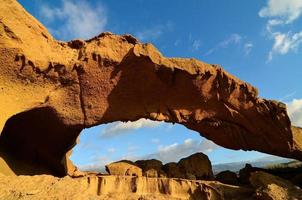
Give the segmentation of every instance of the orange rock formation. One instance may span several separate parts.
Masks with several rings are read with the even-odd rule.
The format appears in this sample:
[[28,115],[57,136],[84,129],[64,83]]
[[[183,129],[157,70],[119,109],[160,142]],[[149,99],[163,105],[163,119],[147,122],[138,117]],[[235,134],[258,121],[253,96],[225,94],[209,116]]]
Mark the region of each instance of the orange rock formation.
[[[300,129],[291,127],[284,103],[259,98],[257,89],[226,72],[219,66],[205,63],[194,59],[166,58],[151,44],[143,44],[130,35],[119,36],[109,33],[103,33],[96,37],[86,41],[78,40],[63,42],[55,40],[39,22],[29,14],[14,0],[2,0],[0,6],[0,128],[1,162],[14,168],[7,157],[23,161],[29,166],[33,164],[41,166],[53,174],[61,176],[74,173],[75,169],[68,157],[82,129],[101,124],[117,121],[132,121],[144,118],[181,124],[224,147],[232,149],[254,150],[285,157],[302,159]],[[13,169],[14,173],[21,174],[20,170]]]

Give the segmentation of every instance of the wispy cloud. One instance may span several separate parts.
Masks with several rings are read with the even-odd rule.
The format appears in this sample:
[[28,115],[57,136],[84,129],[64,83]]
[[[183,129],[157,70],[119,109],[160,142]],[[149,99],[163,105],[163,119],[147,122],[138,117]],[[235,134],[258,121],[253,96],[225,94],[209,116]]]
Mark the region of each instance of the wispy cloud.
[[190,139],[191,138],[184,140],[184,142],[179,144],[177,143],[165,146],[159,146],[158,151],[152,154],[144,156],[142,159],[152,159],[154,158],[160,160],[164,163],[172,162],[176,162],[182,158],[186,157],[194,153],[198,152],[209,153],[218,148],[220,147],[214,143],[210,140],[204,139],[202,141]]
[[181,39],[180,41],[179,39],[174,42],[174,46],[179,46],[180,42],[181,44]]
[[206,56],[210,55],[216,51],[217,51],[222,48],[226,48],[231,45],[236,45],[240,44],[242,40],[242,36],[236,33],[232,34],[226,38],[224,40],[220,42],[214,47],[206,52],[205,55]]
[[199,40],[194,40],[192,46],[193,50],[197,51],[197,49],[198,51],[201,45],[201,41]]
[[268,0],[267,6],[266,6],[259,11],[259,16],[262,17],[269,18],[266,25],[266,29],[270,39],[274,41],[272,48],[268,54],[267,62],[269,62],[273,59],[274,55],[284,55],[290,52],[296,52],[302,43],[302,31],[294,32],[290,30],[283,32],[276,30],[281,26],[283,28],[297,20],[302,14],[302,0]]
[[302,99],[292,99],[294,100],[288,103],[287,104],[287,110],[292,123],[292,125],[293,125],[297,126],[302,127]]
[[46,5],[43,5],[40,11],[40,14],[47,26],[51,31],[56,36],[60,39],[67,40],[78,38],[87,39],[99,34],[99,33],[103,32],[107,23],[107,17],[105,9],[101,4],[93,5],[87,1],[83,0],[75,1],[77,0],[62,0],[60,7],[50,7]]
[[109,164],[115,161],[111,159],[107,156],[96,156],[91,159],[90,163],[88,163],[84,165],[77,166],[80,170],[85,171],[92,171],[101,172],[105,172],[105,165]]
[[143,119],[143,118],[133,122],[115,122],[106,127],[101,134],[101,137],[104,138],[109,138],[124,134],[130,133],[132,131],[141,128],[150,127],[148,128],[156,127],[163,123],[164,122],[159,122],[146,119]]
[[296,93],[296,91],[294,91],[292,92],[287,94],[278,100],[279,101],[285,101],[291,97],[293,97]]
[[249,42],[244,44],[244,49],[245,55],[249,55],[252,50],[253,46],[254,46],[253,43]]
[[137,32],[135,34],[136,37],[142,41],[145,42],[151,41],[157,39],[162,36],[165,32],[170,32],[173,30],[174,26],[172,22],[168,22],[164,24],[155,25],[151,27],[145,29]]

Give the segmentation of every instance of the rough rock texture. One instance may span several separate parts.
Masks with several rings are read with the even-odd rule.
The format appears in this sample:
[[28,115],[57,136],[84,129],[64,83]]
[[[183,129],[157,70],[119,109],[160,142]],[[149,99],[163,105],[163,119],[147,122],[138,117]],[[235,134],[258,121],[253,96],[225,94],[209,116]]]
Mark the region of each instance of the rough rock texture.
[[105,166],[107,172],[111,175],[129,176],[142,176],[142,169],[139,167],[134,163],[131,161],[123,160],[121,161],[115,162]]
[[223,171],[219,173],[215,176],[215,180],[216,180],[222,183],[233,185],[239,185],[239,181],[236,173],[231,171],[226,170],[228,171]]
[[210,180],[214,179],[211,163],[207,156],[208,155],[206,155],[202,153],[196,153],[194,154],[189,156],[185,158],[182,158],[177,164],[180,170],[185,176],[185,178],[189,179],[206,180]]
[[29,176],[20,176],[16,177],[0,175],[0,200],[34,200],[49,199],[64,200],[68,199],[77,200],[89,199],[98,200],[189,200],[218,200],[231,199],[236,200],[249,199],[253,191],[247,188],[222,184],[217,182],[201,181],[193,181],[176,179],[158,178],[119,176],[87,176],[79,178],[75,178],[65,177],[60,179],[49,175]]
[[241,184],[249,184],[250,182],[250,177],[253,172],[257,172],[259,171],[264,172],[268,172],[269,170],[262,168],[254,167],[250,164],[246,164],[244,168],[240,169],[239,174],[239,180]]
[[139,166],[142,170],[143,171],[143,175],[147,177],[166,177],[166,175],[162,168],[163,166],[162,162],[158,160],[154,159],[150,159],[152,160],[139,160],[134,163]]
[[300,187],[301,189],[302,187],[302,173],[298,173],[300,174],[296,175],[292,178],[290,180],[292,183]]
[[250,181],[251,185],[258,189],[256,189],[256,192],[255,196],[257,199],[264,200],[297,200],[302,199],[302,190],[298,187],[287,181],[283,179],[272,175],[267,173],[258,171],[259,172],[254,172],[251,174]]
[[178,178],[196,180],[214,180],[211,164],[208,158],[205,154],[201,153],[196,153],[192,155],[182,159],[177,163],[168,163],[164,166],[161,161],[155,159],[147,160],[139,160],[134,163],[131,161],[124,160],[112,163],[106,166],[106,170],[110,175],[137,176],[143,176],[156,178],[161,177]]
[[184,174],[180,171],[178,164],[174,162],[169,162],[171,163],[165,163],[167,164],[163,165],[163,169],[167,176],[167,177],[172,178],[186,178],[182,175]]
[[281,156],[302,159],[302,144],[301,129],[291,127],[285,105],[279,102],[259,98],[257,89],[226,72],[219,66],[205,63],[195,59],[165,58],[152,44],[142,44],[130,35],[119,36],[109,33],[103,33],[96,37],[86,41],[78,40],[67,42],[56,41],[40,23],[23,9],[15,0],[2,0],[0,6],[0,130],[0,156],[4,164],[16,174],[31,174],[10,162],[10,160],[21,160],[34,169],[37,164],[52,174],[61,176],[74,173],[76,169],[69,160],[68,157],[82,129],[100,124],[116,121],[133,121],[141,118],[178,123],[198,132],[205,137],[224,147],[232,149],[255,150]]

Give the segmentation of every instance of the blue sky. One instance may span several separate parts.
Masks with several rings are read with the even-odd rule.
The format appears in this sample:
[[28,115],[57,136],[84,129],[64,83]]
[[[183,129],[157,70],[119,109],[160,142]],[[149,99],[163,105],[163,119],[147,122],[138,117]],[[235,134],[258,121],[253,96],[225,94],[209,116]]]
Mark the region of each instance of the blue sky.
[[[262,97],[279,100],[287,103],[293,124],[302,126],[302,47],[302,1],[292,0],[259,0],[255,1],[245,0],[189,0],[185,2],[181,0],[153,0],[131,0],[127,1],[113,0],[94,1],[90,0],[69,0],[65,1],[61,0],[44,1],[40,0],[20,0],[19,2],[33,15],[41,21],[57,39],[66,41],[77,38],[87,39],[104,31],[109,31],[119,34],[129,33],[137,37],[144,42],[152,42],[165,56],[174,57],[193,57],[209,63],[214,63],[222,66],[229,72],[257,87]],[[247,152],[227,150],[201,138],[198,134],[181,126],[141,120],[137,122],[124,124],[117,122],[112,124],[99,126],[86,130],[81,134],[80,143],[74,150],[72,159],[75,163],[83,168],[91,166],[100,166],[107,162],[125,158],[130,159],[159,158],[166,162],[175,160],[200,150],[208,155],[213,163],[221,163],[255,159],[266,155],[255,152]]]

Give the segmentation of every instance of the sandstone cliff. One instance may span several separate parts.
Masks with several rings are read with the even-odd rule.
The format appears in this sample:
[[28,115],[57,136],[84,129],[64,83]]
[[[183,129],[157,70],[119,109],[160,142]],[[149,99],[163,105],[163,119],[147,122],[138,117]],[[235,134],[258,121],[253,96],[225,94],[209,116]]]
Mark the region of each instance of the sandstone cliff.
[[20,176],[15,178],[0,175],[0,200],[16,199],[29,200],[54,199],[62,200],[66,199],[81,200],[85,199],[106,200],[193,200],[212,200],[235,199],[233,200],[249,199],[253,191],[250,188],[227,185],[216,182],[198,181],[193,181],[177,179],[157,178],[136,177],[126,176],[87,176],[79,178],[74,178],[66,177],[61,179],[50,176],[43,175],[37,176]]

